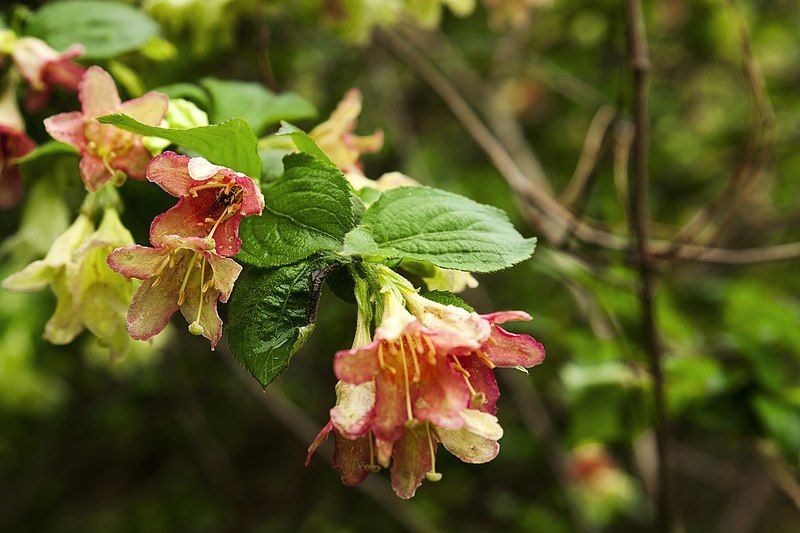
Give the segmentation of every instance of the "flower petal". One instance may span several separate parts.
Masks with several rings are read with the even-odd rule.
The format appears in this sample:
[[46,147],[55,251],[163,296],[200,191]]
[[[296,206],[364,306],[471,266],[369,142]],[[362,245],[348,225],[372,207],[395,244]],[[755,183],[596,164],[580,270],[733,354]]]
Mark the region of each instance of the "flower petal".
[[36,291],[45,288],[52,280],[55,273],[55,269],[42,259],[31,263],[22,270],[11,275],[3,280],[2,287],[7,290],[25,292]]
[[356,440],[349,440],[336,432],[334,433],[335,443],[333,458],[333,465],[340,473],[343,484],[347,486],[356,486],[365,480],[369,474],[365,467],[369,463],[370,457],[370,449],[368,437],[363,437]]
[[235,283],[243,268],[237,262],[230,258],[222,257],[212,253],[205,253],[204,255],[208,261],[212,269],[214,278],[214,286],[220,293],[219,300],[224,303],[228,301]]
[[73,54],[67,54],[73,47],[69,49],[58,59],[47,63],[42,72],[42,78],[45,84],[58,86],[68,91],[74,92],[78,90],[81,80],[85,73],[85,68],[71,61],[71,57],[76,57],[82,55],[82,46],[78,45],[78,52],[77,56]]
[[528,335],[511,333],[496,325],[492,325],[492,335],[480,350],[498,367],[531,367],[542,363],[545,358],[545,351],[543,345]]
[[473,409],[466,409],[461,414],[464,421],[464,428],[468,431],[482,437],[493,440],[499,440],[503,435],[503,429],[499,424],[496,416],[480,411]]
[[376,378],[376,395],[374,431],[375,436],[384,440],[395,441],[401,437],[408,419],[406,404],[406,395],[401,373],[399,368],[397,375],[387,371],[378,372]]
[[128,177],[139,180],[145,180],[147,166],[152,158],[152,154],[137,140],[128,150],[114,158],[111,162],[111,166],[116,169],[123,171]]
[[80,162],[80,172],[87,190],[93,192],[98,190],[110,180],[111,176],[103,162],[99,157],[86,153],[85,152]]
[[469,356],[465,357],[460,357],[459,361],[464,369],[468,371],[470,375],[469,379],[472,386],[478,393],[483,393],[487,402],[480,406],[475,406],[480,410],[496,416],[497,409],[497,401],[500,396],[500,391],[493,370],[488,367],[481,359],[475,356]]
[[118,248],[110,253],[107,259],[107,263],[112,269],[126,277],[144,280],[156,275],[159,268],[168,256],[168,252],[162,249],[134,245]]
[[178,197],[189,194],[189,189],[193,184],[187,168],[190,160],[188,156],[178,154],[170,151],[167,151],[153,158],[147,166],[146,174],[147,180],[152,182],[161,187],[164,191],[173,196]]
[[492,313],[480,315],[485,319],[494,324],[500,324],[511,321],[528,321],[532,320],[531,315],[523,311],[500,311]]
[[55,311],[45,326],[43,338],[52,344],[61,345],[68,344],[83,331],[84,327],[80,313],[76,311],[76,305],[67,285],[64,274],[60,272],[52,284],[52,288],[57,300]]
[[264,198],[260,189],[250,177],[235,176],[235,181],[242,189],[242,203],[240,213],[244,216],[259,214],[263,211],[264,205]]
[[46,130],[54,139],[68,144],[72,146],[80,152],[85,150],[87,142],[85,135],[85,121],[81,112],[68,112],[55,115],[45,119],[44,124]]
[[498,455],[500,447],[497,441],[485,438],[470,432],[463,428],[456,430],[438,429],[438,433],[445,448],[451,453],[466,463],[477,464],[482,464],[490,461]]
[[[196,319],[203,328],[202,336],[211,341],[211,349],[214,350],[222,335],[222,322],[217,310],[217,304],[220,294],[215,288],[211,288],[204,293],[201,293],[200,273],[198,268],[194,268],[187,284],[184,303],[180,308],[181,312],[188,323],[193,323]],[[203,308],[198,313],[199,305]]]
[[217,197],[210,191],[202,191],[197,197],[184,196],[180,197],[176,205],[153,219],[150,229],[150,240],[153,245],[163,244],[165,236],[176,235],[184,237],[191,237],[204,238],[209,234],[209,228],[205,221]]
[[331,422],[328,422],[320,431],[311,444],[308,449],[308,450],[305,462],[305,466],[309,465],[312,457],[315,452],[327,439],[330,433],[334,428]]
[[[176,257],[176,264],[171,268],[164,269],[160,278],[153,277],[144,281],[133,297],[127,316],[127,326],[132,338],[136,340],[145,340],[154,336],[165,328],[170,318],[178,309],[178,292],[187,268],[188,261],[192,259],[192,254],[188,252]],[[156,284],[157,279],[161,280]]]
[[[426,472],[430,471],[432,460],[425,428],[419,427],[405,431],[401,439],[395,443],[393,454],[393,463],[390,471],[392,487],[399,498],[410,499],[415,495],[416,490],[421,484]],[[436,445],[434,443],[434,454]]]
[[242,218],[242,214],[236,214],[218,225],[214,233],[213,238],[216,244],[216,253],[223,256],[232,256],[238,253],[241,248],[242,242],[238,234],[240,223]]
[[188,172],[192,180],[199,181],[205,181],[212,178],[221,171],[225,169],[224,167],[210,163],[209,161],[202,157],[195,157],[190,160],[188,164]]
[[375,397],[375,387],[373,382],[369,382],[359,385],[353,385],[340,381],[336,385],[336,395],[337,399],[336,406],[330,410],[330,418],[339,433],[348,439],[363,437],[368,431],[374,415]]
[[336,353],[334,360],[334,373],[339,380],[356,385],[367,382],[373,379],[378,371],[377,349],[378,351],[379,341],[375,341],[370,344],[346,350],[341,350]]
[[142,123],[154,126],[158,126],[167,113],[169,103],[169,99],[166,95],[156,92],[148,92],[142,96],[122,103],[119,111],[133,118]]
[[95,117],[100,116],[118,111],[121,104],[121,101],[113,77],[100,67],[95,65],[88,68],[80,84],[78,93],[82,106],[83,114],[88,117]]
[[459,429],[463,424],[460,412],[468,407],[470,395],[463,378],[457,371],[452,368],[445,356],[437,357],[435,366],[428,364],[427,359],[423,357],[423,365],[422,378],[418,386],[419,394],[414,405],[414,417],[424,420],[429,420],[438,426],[450,429]]

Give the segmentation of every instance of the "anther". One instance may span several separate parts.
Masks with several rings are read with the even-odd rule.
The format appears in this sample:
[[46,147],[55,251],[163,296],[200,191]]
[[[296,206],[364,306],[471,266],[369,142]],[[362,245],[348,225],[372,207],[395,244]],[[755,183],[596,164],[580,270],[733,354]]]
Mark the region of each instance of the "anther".
[[193,335],[199,336],[204,334],[203,333],[205,332],[204,328],[199,322],[195,321],[190,324],[188,328],[189,332]]

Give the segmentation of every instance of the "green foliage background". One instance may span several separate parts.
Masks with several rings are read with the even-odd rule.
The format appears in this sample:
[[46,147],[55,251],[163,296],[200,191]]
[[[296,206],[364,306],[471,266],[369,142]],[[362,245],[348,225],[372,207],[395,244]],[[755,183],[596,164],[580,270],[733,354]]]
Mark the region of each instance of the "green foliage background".
[[[411,503],[392,499],[379,481],[363,490],[344,488],[320,455],[304,469],[304,452],[333,403],[332,354],[352,341],[354,310],[325,289],[315,331],[285,374],[263,395],[223,348],[214,353],[180,328],[153,353],[135,354],[120,363],[108,362],[86,338],[63,348],[45,344],[38,337],[54,303],[50,294],[0,294],[0,529],[7,531],[139,531],[165,530],[340,531],[399,530],[490,531],[649,530],[652,512],[647,503],[647,459],[652,444],[651,387],[640,345],[636,276],[623,255],[580,248],[583,264],[541,240],[534,258],[501,273],[477,276],[482,286],[463,295],[479,311],[523,309],[535,319],[517,327],[544,342],[549,358],[528,376],[501,371],[500,419],[505,429],[500,457],[485,466],[465,465],[440,452],[443,482],[425,484]],[[800,458],[800,279],[797,260],[751,267],[686,263],[665,267],[657,295],[658,326],[665,342],[669,413],[674,422],[679,502],[687,529],[789,531],[798,529],[798,510],[790,497]],[[399,169],[421,182],[500,207],[527,238],[534,235],[508,186],[433,91],[379,39],[360,45],[344,39],[331,1],[216,0],[194,10],[176,11],[165,1],[140,1],[162,24],[162,41],[102,62],[128,93],[207,78],[264,82],[281,91],[294,91],[314,104],[320,117],[293,121],[306,130],[325,117],[348,88],[358,86],[365,95],[359,131],[385,130],[385,149],[364,159],[368,177]],[[624,11],[621,1],[556,0],[535,10],[529,30],[491,29],[483,4],[464,19],[445,11],[440,30],[463,60],[463,66],[443,44],[428,50],[457,72],[470,69],[494,81],[478,98],[510,106],[558,192],[569,183],[590,122],[601,104],[625,106],[630,98],[625,68]],[[669,235],[724,188],[746,144],[751,108],[732,14],[720,0],[669,0],[645,7],[653,62],[650,208],[658,235]],[[739,247],[799,240],[800,43],[798,6],[792,1],[741,2],[775,110],[775,151],[765,173],[743,200],[723,235],[722,246]],[[557,476],[556,461],[587,442],[604,444],[626,482],[593,486]],[[614,187],[612,154],[602,153],[589,197],[579,206],[587,216],[605,221],[617,232],[628,231]],[[147,222],[172,200],[144,183],[127,184],[125,221],[139,242],[145,242]],[[46,250],[53,237],[43,232],[6,247],[0,270],[4,277]],[[58,160],[45,171],[63,174],[61,194],[77,206],[81,183]],[[23,214],[18,209],[0,213],[2,237],[14,235]],[[53,110],[28,118],[29,132],[43,142],[41,120]],[[59,110],[75,107],[74,98],[59,94]],[[55,222],[68,216],[42,208]],[[37,187],[35,179],[25,183],[29,194]],[[234,116],[223,108],[216,119]]]

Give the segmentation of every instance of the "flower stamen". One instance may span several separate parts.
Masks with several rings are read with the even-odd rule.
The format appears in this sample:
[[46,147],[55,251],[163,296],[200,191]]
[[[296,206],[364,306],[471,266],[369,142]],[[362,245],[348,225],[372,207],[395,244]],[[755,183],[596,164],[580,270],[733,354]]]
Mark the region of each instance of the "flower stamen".
[[431,470],[426,473],[426,477],[429,481],[434,482],[440,481],[442,478],[442,473],[436,472],[435,459],[435,451],[433,443],[433,439],[430,428],[431,424],[430,422],[426,422],[426,431],[429,448],[431,459]]
[[413,423],[413,415],[411,403],[410,389],[408,371],[408,366],[402,337],[399,342],[403,368],[403,374],[405,389],[405,396],[407,415],[408,419],[406,424]]

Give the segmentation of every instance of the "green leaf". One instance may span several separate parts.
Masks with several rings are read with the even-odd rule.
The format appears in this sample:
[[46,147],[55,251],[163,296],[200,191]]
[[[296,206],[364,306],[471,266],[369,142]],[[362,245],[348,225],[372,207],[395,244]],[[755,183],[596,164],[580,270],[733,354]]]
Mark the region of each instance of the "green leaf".
[[210,109],[210,102],[208,94],[200,87],[194,84],[188,83],[177,83],[158,87],[152,90],[166,95],[171,99],[176,99],[180,98],[192,101],[205,110]]
[[237,259],[242,262],[256,266],[267,267],[290,264],[319,252],[342,250],[345,236],[354,226],[349,187],[343,175],[339,170],[305,154],[291,154],[284,158],[284,173],[281,178],[261,186],[265,199],[265,208],[262,216],[244,218],[240,227],[240,234],[243,244]]
[[240,118],[233,119],[221,124],[188,129],[172,129],[156,127],[143,124],[128,116],[121,114],[113,114],[97,118],[100,122],[114,125],[123,129],[144,135],[162,138],[196,152],[213,163],[224,166],[243,173],[259,181],[261,174],[261,160],[257,153],[257,140],[247,122]]
[[293,354],[298,350],[312,330],[323,269],[328,265],[323,261],[317,260],[304,262],[275,269],[246,269],[237,281],[228,309],[227,336],[230,350],[237,359],[263,386],[267,385],[287,367]]
[[290,92],[277,94],[271,92],[258,83],[238,81],[225,81],[213,78],[206,78],[201,81],[201,85],[208,91],[211,99],[211,114],[212,122],[219,122],[236,117],[241,117],[248,121],[257,135],[261,135],[270,126],[285,120],[296,120],[314,117],[317,113],[313,105],[299,95]]
[[74,44],[82,44],[85,49],[85,59],[102,59],[114,57],[143,47],[159,30],[158,24],[142,11],[124,3],[106,0],[71,0],[47,4],[31,15],[27,22],[26,34],[43,39],[54,48],[60,51]]
[[33,150],[16,160],[16,164],[24,164],[50,155],[63,154],[67,154],[78,155],[74,147],[58,141],[50,141],[38,146]]
[[474,308],[460,297],[459,296],[448,291],[436,290],[423,293],[422,296],[428,299],[443,305],[451,305],[462,308],[470,312],[474,312]]
[[289,136],[292,140],[299,151],[310,155],[330,165],[335,166],[324,152],[308,134],[288,122],[282,121],[282,126],[276,135],[283,136]]
[[493,207],[479,204],[465,197],[431,188],[419,186],[415,187],[402,187],[384,192],[378,201],[371,205],[362,219],[362,225],[369,233],[377,245],[392,257],[413,259],[431,262],[438,267],[473,272],[491,272],[509,267],[530,257],[534,250],[536,239],[524,239],[515,229],[503,212]]

